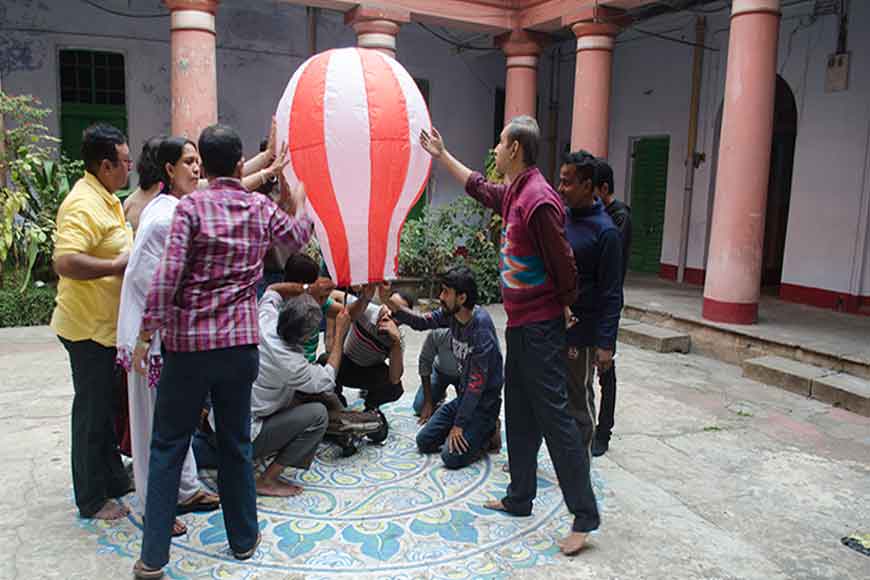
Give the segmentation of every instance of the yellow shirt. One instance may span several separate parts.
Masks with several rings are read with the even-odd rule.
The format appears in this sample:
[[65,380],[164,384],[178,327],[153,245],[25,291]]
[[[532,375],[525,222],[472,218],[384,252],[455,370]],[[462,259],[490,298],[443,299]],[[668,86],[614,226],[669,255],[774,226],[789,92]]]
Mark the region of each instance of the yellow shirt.
[[[82,253],[103,259],[113,259],[125,251],[129,251],[132,245],[132,232],[125,219],[121,202],[117,196],[108,192],[93,174],[85,172],[84,177],[76,183],[59,208],[57,218],[57,237],[54,253],[54,259],[67,254]],[[60,336],[70,341],[92,340],[104,346],[114,347],[116,343],[116,333],[122,276],[111,276],[88,280],[76,280],[61,276],[58,285],[56,304],[50,324],[52,329]]]

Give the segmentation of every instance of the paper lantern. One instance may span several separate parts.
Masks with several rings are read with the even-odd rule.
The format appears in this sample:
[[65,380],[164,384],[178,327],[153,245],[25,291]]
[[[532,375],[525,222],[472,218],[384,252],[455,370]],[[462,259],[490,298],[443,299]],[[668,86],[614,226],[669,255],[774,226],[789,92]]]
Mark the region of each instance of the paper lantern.
[[340,286],[387,280],[396,277],[400,232],[408,213],[426,186],[432,158],[419,144],[420,130],[432,128],[424,98],[413,79],[396,60],[378,51],[360,48],[345,48],[326,51],[309,58],[292,76],[277,109],[278,146],[288,142],[290,161],[284,173],[289,183],[305,183],[309,212],[313,218],[324,258],[335,282]]

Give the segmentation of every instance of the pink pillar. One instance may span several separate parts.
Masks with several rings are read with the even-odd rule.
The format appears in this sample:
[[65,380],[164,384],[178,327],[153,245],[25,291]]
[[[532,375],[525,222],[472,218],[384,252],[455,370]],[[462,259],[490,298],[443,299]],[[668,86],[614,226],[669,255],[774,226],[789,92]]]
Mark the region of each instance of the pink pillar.
[[608,157],[609,115],[614,38],[620,29],[616,25],[585,22],[573,24],[572,30],[577,38],[577,47],[571,143],[571,150],[585,149],[596,156]]
[[163,0],[171,12],[171,111],[173,135],[187,137],[195,141],[203,128],[217,122],[217,103],[215,17],[218,0]]
[[703,317],[712,321],[742,324],[757,323],[767,193],[772,136],[779,23],[779,0],[733,0],[723,115],[716,185],[703,306]]
[[545,44],[545,36],[521,30],[514,30],[497,38],[496,43],[506,55],[505,113],[504,120],[506,125],[512,118],[522,115],[536,117],[537,81],[538,58]]
[[396,40],[401,24],[410,22],[410,12],[389,8],[359,6],[345,14],[345,23],[352,26],[357,35],[357,46],[364,48],[368,48],[380,51],[394,58],[398,57]]

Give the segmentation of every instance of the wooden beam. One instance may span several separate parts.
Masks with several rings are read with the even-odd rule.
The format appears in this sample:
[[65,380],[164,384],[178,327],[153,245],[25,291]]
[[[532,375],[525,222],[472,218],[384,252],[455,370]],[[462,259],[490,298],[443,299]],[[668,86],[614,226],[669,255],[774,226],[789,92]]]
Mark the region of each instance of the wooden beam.
[[360,0],[353,2],[342,0],[282,0],[290,4],[319,7],[346,12],[358,7],[377,10],[385,8],[409,13],[412,20],[455,28],[493,33],[500,33],[512,29],[513,17],[516,11],[507,7],[511,2],[496,0],[379,0]]

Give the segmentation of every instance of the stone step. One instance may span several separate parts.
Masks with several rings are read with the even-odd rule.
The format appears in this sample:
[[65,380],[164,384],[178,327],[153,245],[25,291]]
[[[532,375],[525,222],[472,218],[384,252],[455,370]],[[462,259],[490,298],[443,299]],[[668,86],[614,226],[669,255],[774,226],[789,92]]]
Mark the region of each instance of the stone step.
[[811,386],[811,397],[838,406],[860,415],[870,417],[870,381],[844,373],[837,373],[819,378],[814,380]]
[[690,338],[688,334],[647,324],[633,319],[623,318],[620,323],[618,340],[642,348],[662,353],[678,352],[683,353],[688,353],[690,349]]
[[777,356],[765,356],[746,360],[742,364],[744,376],[763,383],[780,387],[794,393],[813,398],[848,410],[864,416],[870,416],[870,381],[830,369],[812,365]]
[[743,376],[764,383],[780,387],[794,393],[809,397],[811,393],[812,381],[834,373],[835,371],[777,356],[763,356],[757,358],[747,359],[742,363]]

